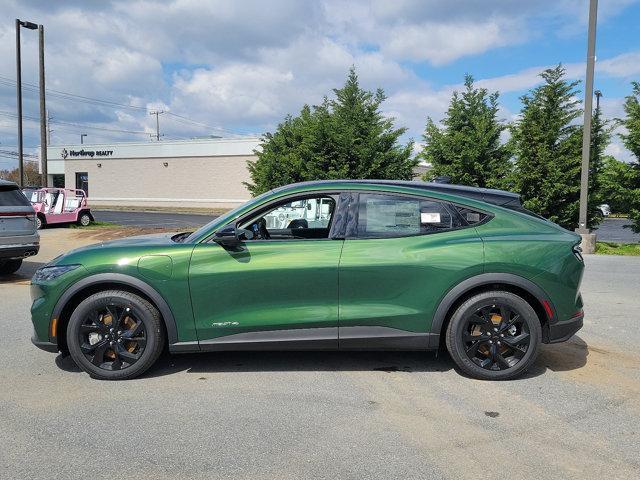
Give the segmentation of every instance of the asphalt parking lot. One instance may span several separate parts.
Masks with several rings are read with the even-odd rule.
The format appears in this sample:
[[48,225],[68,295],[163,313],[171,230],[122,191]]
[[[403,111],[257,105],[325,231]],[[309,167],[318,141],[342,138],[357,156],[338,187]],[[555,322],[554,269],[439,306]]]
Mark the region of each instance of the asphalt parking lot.
[[545,347],[527,378],[508,382],[482,382],[458,375],[446,354],[404,353],[222,353],[166,357],[143,378],[122,382],[99,382],[80,372],[70,359],[40,351],[30,344],[29,278],[38,266],[69,248],[91,241],[68,229],[43,230],[41,254],[26,262],[21,271],[0,281],[0,431],[4,440],[0,455],[0,478],[63,479],[75,478],[234,479],[352,478],[357,479],[482,479],[486,478],[539,479],[640,479],[640,257],[589,256],[582,290],[585,302],[585,327],[567,343]]

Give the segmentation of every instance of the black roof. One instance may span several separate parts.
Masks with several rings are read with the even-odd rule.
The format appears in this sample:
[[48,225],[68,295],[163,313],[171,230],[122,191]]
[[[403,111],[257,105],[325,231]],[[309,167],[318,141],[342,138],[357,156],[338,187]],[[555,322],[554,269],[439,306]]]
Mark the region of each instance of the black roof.
[[400,186],[461,196],[496,205],[513,208],[522,208],[520,194],[502,190],[482,188],[451,184],[419,181],[383,180],[373,179],[375,180],[323,180],[319,181],[303,182],[305,184],[346,183],[356,183]]

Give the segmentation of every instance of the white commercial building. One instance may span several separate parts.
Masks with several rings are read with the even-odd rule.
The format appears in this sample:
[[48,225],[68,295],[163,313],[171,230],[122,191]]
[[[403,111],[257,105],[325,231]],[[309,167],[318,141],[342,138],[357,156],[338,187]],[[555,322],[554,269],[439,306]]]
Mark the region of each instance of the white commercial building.
[[251,196],[244,183],[251,181],[246,162],[256,160],[255,150],[259,145],[260,139],[255,137],[204,139],[134,143],[94,144],[51,146],[47,148],[49,185],[87,190],[91,206],[122,206],[145,207],[154,206],[183,207],[232,207],[247,201]]

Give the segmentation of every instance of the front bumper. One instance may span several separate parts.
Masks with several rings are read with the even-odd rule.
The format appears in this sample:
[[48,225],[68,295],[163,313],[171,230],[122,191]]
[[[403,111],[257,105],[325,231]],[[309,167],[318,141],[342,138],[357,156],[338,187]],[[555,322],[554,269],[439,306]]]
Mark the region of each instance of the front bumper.
[[58,353],[59,349],[57,344],[47,341],[41,341],[36,337],[35,332],[31,338],[31,341],[34,345],[42,350],[52,353]]
[[561,321],[549,326],[549,343],[558,343],[566,341],[583,327],[584,313],[581,313],[567,320]]

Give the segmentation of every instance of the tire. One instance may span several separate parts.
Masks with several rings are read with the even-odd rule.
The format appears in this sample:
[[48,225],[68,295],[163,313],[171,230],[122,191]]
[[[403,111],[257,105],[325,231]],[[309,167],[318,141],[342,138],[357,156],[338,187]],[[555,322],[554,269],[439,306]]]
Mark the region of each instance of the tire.
[[38,215],[36,217],[36,226],[37,230],[39,230],[43,229],[45,225],[45,221],[43,220],[42,216]]
[[67,329],[66,338],[70,354],[77,365],[95,379],[108,380],[121,380],[134,378],[142,374],[154,364],[162,352],[165,342],[165,334],[160,314],[152,304],[135,294],[118,290],[109,290],[96,293],[83,300],[72,313]]
[[463,373],[473,378],[485,380],[507,380],[516,378],[526,372],[536,359],[542,338],[542,330],[539,318],[529,303],[522,298],[510,292],[502,291],[490,291],[475,295],[462,303],[455,311],[447,328],[445,339],[448,351],[456,364]]
[[0,274],[12,274],[16,272],[21,266],[23,261],[22,259],[9,259],[11,260],[0,261]]
[[81,213],[78,219],[78,225],[85,227],[89,225],[91,222],[91,217],[88,213],[84,212],[82,213]]

